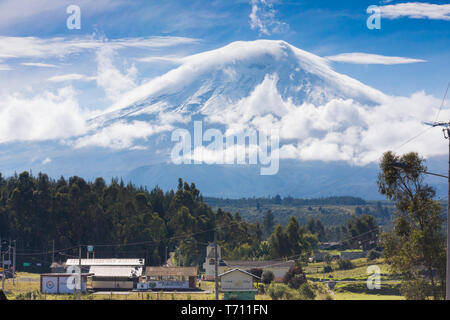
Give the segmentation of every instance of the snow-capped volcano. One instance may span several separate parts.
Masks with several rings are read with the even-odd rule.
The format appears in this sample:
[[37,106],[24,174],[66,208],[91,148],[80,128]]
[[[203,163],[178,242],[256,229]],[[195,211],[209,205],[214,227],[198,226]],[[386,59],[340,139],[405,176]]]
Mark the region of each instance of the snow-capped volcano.
[[[340,160],[363,165],[377,161],[384,151],[402,143],[408,135],[413,135],[421,129],[420,119],[426,119],[437,104],[434,98],[420,91],[409,98],[388,96],[348,76],[335,72],[327,59],[299,49],[283,41],[259,40],[248,42],[234,42],[224,47],[174,60],[179,65],[166,73],[128,92],[102,114],[90,120],[90,131],[72,141],[76,149],[92,146],[123,150],[149,149],[167,154],[173,143],[166,137],[177,127],[192,128],[193,119],[201,120],[210,127],[217,128],[230,135],[252,128],[258,131],[279,129],[281,158],[294,159],[303,161],[310,160],[332,161]],[[429,149],[429,155],[440,154],[437,147],[432,150],[426,143],[424,149]],[[386,131],[386,127],[398,127],[395,132]]]
[[[127,93],[100,115],[90,119],[82,128],[82,134],[32,145],[26,144],[15,146],[17,156],[9,160],[12,173],[17,169],[19,160],[40,153],[51,159],[51,168],[33,166],[28,162],[19,163],[23,169],[44,170],[55,176],[74,174],[86,177],[123,177],[135,183],[152,187],[158,185],[165,189],[172,188],[179,177],[195,182],[205,194],[227,197],[263,196],[276,194],[313,197],[329,195],[358,195],[370,198],[377,198],[376,174],[378,169],[376,163],[386,150],[396,150],[423,129],[420,121],[436,114],[441,101],[420,91],[409,97],[389,96],[350,77],[334,71],[328,60],[297,48],[283,41],[260,40],[250,42],[234,42],[222,48],[172,60],[177,64],[172,70],[143,84]],[[194,120],[203,120],[203,129],[217,129],[226,137],[238,134],[249,128],[258,131],[276,129],[279,133],[279,174],[261,177],[256,166],[221,165],[219,161],[212,165],[176,165],[171,162],[171,152],[174,146],[171,136],[178,127],[192,133]],[[413,147],[398,152],[418,151],[426,157],[443,155],[443,148],[428,138],[415,140]],[[338,181],[330,187],[328,181]],[[360,170],[355,173],[355,164]]]
[[[379,103],[384,99],[384,95],[379,91],[367,86],[356,80],[333,71],[325,59],[297,48],[283,41],[265,40],[259,40],[250,42],[234,42],[221,48],[175,60],[182,65],[177,68],[133,90],[124,96],[95,121],[100,124],[124,117],[148,120],[152,118],[143,116],[170,112],[209,115],[226,111],[228,107],[247,97],[268,78],[274,80],[278,92],[284,100],[289,100],[296,105],[307,103],[321,105],[333,99],[353,99],[358,102],[371,105]],[[280,106],[274,105],[272,111],[276,112]]]

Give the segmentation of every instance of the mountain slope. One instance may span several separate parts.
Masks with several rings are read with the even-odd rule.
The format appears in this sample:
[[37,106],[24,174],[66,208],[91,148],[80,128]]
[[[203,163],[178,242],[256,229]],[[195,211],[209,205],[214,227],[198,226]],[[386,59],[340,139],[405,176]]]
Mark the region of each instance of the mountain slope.
[[252,91],[270,75],[277,77],[276,86],[283,99],[290,99],[294,104],[311,103],[316,105],[323,104],[334,98],[351,99],[368,104],[380,103],[385,97],[382,93],[355,80],[332,70],[325,59],[292,46],[284,41],[263,40],[248,42],[234,42],[224,47],[184,58],[181,66],[131,91],[116,103],[104,114],[92,120],[100,125],[119,119],[152,119],[151,115],[170,112],[196,114],[213,114],[217,112],[223,112],[226,107],[250,95]]
[[[159,185],[165,189],[172,188],[180,177],[196,183],[205,195],[231,197],[280,195],[284,196],[311,197],[338,195],[350,195],[368,198],[379,198],[376,183],[377,161],[383,152],[423,130],[413,113],[421,119],[433,112],[435,101],[423,93],[412,97],[420,102],[412,104],[413,99],[387,96],[381,92],[345,75],[335,72],[325,59],[292,46],[284,41],[259,40],[248,42],[235,42],[218,49],[178,59],[179,66],[165,74],[149,81],[126,94],[101,115],[89,120],[90,129],[86,134],[65,140],[61,143],[47,142],[42,143],[0,146],[0,157],[3,153],[3,167],[11,172],[30,169],[50,172],[55,178],[61,175],[78,175],[92,179],[97,176],[122,177],[137,184],[151,186]],[[176,128],[187,129],[192,136],[194,119],[203,121],[203,129],[217,129],[225,136],[231,136],[250,128],[258,131],[275,128],[280,130],[280,171],[272,176],[260,176],[259,165],[187,165],[177,166],[171,163],[171,151],[175,144],[170,138]],[[40,153],[52,160],[46,164],[38,163],[35,155]],[[391,127],[397,128],[394,133],[385,129]]]

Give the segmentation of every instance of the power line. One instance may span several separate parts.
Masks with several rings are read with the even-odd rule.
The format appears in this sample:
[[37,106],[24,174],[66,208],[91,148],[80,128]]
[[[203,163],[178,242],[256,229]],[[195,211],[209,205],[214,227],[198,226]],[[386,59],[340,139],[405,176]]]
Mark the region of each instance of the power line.
[[[147,244],[154,244],[155,242],[168,241],[178,239],[183,239],[188,240],[192,238],[196,235],[214,231],[215,230],[219,230],[246,223],[250,223],[243,219],[242,221],[236,222],[226,225],[197,232],[183,235],[175,236],[167,238],[159,239],[154,239],[146,241],[130,243],[122,244],[102,244],[98,245],[92,244],[93,246],[98,247],[120,247],[133,246]],[[78,246],[75,246],[67,248],[48,251],[44,251],[35,253],[18,253],[16,254],[22,256],[45,255],[55,253],[60,253],[58,254],[69,256],[68,254],[61,253],[62,251],[66,251],[78,248]],[[204,245],[208,244],[201,242],[197,243]],[[87,246],[86,244],[81,246]],[[78,257],[77,255],[73,257]]]
[[438,122],[439,115],[442,108],[444,104],[444,102],[446,98],[450,85],[450,81],[449,80],[447,87],[442,101],[440,107],[438,111],[434,122]]

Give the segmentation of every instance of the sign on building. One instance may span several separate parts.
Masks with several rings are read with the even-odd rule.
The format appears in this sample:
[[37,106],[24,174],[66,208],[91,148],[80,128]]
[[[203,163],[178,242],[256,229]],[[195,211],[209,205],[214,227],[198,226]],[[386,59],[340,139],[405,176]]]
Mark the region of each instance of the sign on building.
[[[74,284],[70,282],[73,281],[74,277],[71,277],[71,274],[41,274],[41,293],[54,294],[70,294],[74,293],[73,285]],[[87,277],[82,275],[81,280],[81,291],[86,292]]]
[[189,287],[189,281],[149,281],[148,284],[149,289],[188,289]]

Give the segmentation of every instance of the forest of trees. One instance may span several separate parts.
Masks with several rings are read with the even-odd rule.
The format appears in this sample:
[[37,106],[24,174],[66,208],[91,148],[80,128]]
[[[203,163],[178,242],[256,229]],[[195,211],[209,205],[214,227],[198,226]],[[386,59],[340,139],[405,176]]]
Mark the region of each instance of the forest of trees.
[[189,184],[179,179],[177,189],[166,192],[157,187],[151,190],[125,183],[116,179],[107,184],[101,177],[90,183],[77,176],[55,180],[42,173],[34,176],[27,172],[7,178],[0,176],[0,236],[4,239],[17,239],[17,257],[19,267],[23,261],[40,262],[48,266],[51,262],[53,240],[56,248],[55,260],[65,260],[70,257],[78,257],[78,246],[82,245],[84,258],[86,245],[95,245],[95,257],[134,257],[145,258],[148,265],[160,265],[164,263],[167,252],[175,252],[175,262],[180,265],[200,265],[204,260],[207,245],[214,239],[214,229],[217,229],[217,239],[223,250],[223,256],[228,259],[273,259],[291,256],[306,256],[317,247],[318,242],[325,240],[326,231],[319,221],[309,221],[307,225],[300,225],[295,217],[291,217],[287,226],[275,225],[271,217],[262,217],[260,222],[250,223],[242,219],[238,213],[233,214],[219,209],[214,211],[204,202],[200,192],[193,183]]
[[107,185],[103,178],[98,178],[93,182],[88,182],[78,176],[71,177],[67,180],[62,177],[57,180],[50,179],[46,174],[39,173],[36,178],[27,172],[5,179],[0,174],[0,236],[4,239],[17,239],[17,257],[19,261],[35,261],[48,262],[49,254],[45,255],[41,253],[52,251],[53,240],[58,253],[57,258],[78,257],[78,246],[94,245],[96,257],[143,257],[149,265],[161,265],[165,260],[166,252],[175,250],[178,263],[185,265],[200,263],[205,253],[205,247],[213,238],[213,229],[217,226],[219,240],[224,241],[231,248],[244,244],[253,246],[254,242],[262,240],[262,230],[258,226],[241,221],[240,217],[220,210],[215,214],[210,207],[203,202],[199,191],[193,183],[189,185],[180,179],[176,191],[163,192],[158,186],[151,191],[129,184],[125,185],[123,181],[113,180]]
[[366,205],[367,203],[363,198],[348,196],[330,197],[311,199],[306,199],[294,198],[290,196],[282,198],[279,194],[274,197],[254,198],[230,199],[225,199],[210,197],[205,197],[205,201],[212,206],[223,207],[232,205],[233,206],[246,206],[255,207],[271,204],[280,205],[299,206],[322,205]]

